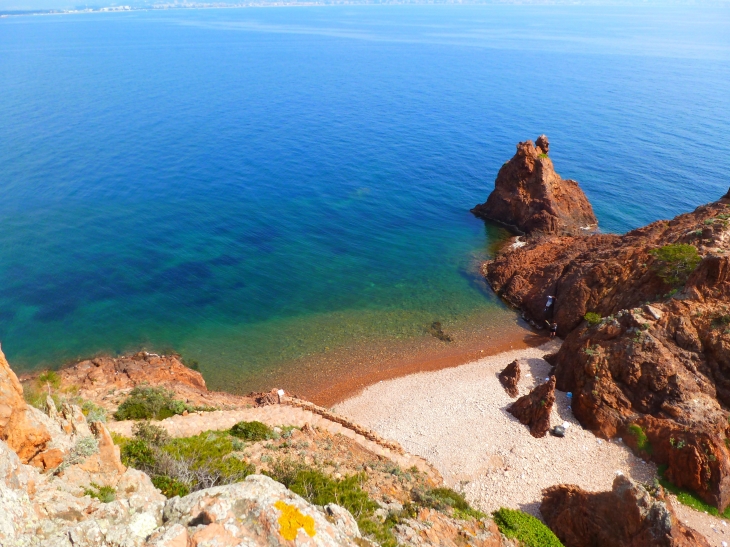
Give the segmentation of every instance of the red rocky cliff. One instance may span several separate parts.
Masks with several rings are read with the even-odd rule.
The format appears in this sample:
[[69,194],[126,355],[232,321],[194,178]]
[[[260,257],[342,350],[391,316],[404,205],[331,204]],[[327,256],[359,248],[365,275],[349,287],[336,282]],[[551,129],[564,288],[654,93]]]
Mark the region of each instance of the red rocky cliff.
[[[724,198],[669,221],[659,221],[626,234],[541,238],[530,238],[522,248],[507,248],[483,269],[493,289],[538,325],[553,319],[565,341],[553,360],[558,389],[573,392],[573,410],[580,423],[602,437],[621,437],[643,456],[668,466],[666,477],[677,485],[692,490],[708,502],[724,510],[730,503],[730,464],[728,412],[730,400],[730,200]],[[656,249],[675,244],[694,246],[700,261],[692,273],[671,281],[661,272],[665,263],[654,254]],[[589,311],[604,319],[592,327],[582,317]],[[548,294],[557,297],[553,308],[545,311]]]
[[27,463],[35,458],[39,457],[46,448],[51,438],[48,430],[24,401],[22,387],[9,365],[4,355],[0,349],[0,439],[6,442],[11,449],[15,451],[22,462]]
[[617,476],[610,492],[587,492],[574,485],[560,485],[545,489],[540,510],[546,522],[566,547],[709,547],[707,540],[694,530],[683,526],[676,517],[670,503],[660,490],[654,498],[646,489],[623,476]]
[[478,205],[472,209],[472,213],[479,217],[505,224],[525,233],[574,234],[581,233],[581,229],[594,228],[597,222],[590,203],[576,181],[562,179],[555,171],[551,160],[548,156],[549,142],[544,135],[537,139],[536,144],[529,140],[518,144],[515,156],[503,165],[496,178],[494,191],[490,195],[486,203]]

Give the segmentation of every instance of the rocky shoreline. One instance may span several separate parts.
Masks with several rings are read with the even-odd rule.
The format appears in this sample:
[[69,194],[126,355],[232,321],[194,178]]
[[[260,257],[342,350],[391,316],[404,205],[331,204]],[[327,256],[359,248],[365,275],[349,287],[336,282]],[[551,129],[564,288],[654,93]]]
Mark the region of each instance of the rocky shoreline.
[[[341,406],[352,419],[279,390],[242,396],[208,391],[201,373],[186,366],[178,356],[146,353],[86,360],[60,370],[16,377],[0,351],[0,545],[198,547],[218,545],[334,545],[527,547],[562,546],[707,547],[711,543],[679,519],[665,490],[651,476],[657,463],[663,480],[724,512],[730,505],[730,261],[730,195],[669,221],[660,221],[622,236],[592,233],[597,223],[589,202],[575,181],[563,180],[554,170],[546,137],[518,144],[516,155],[499,172],[493,194],[472,213],[513,227],[522,235],[482,268],[492,288],[537,327],[553,322],[564,341],[550,350],[529,348],[484,359],[489,372],[472,365],[380,382]],[[529,448],[530,454],[569,468],[546,481],[530,480],[523,471],[535,463],[512,449],[457,479],[448,461],[478,467],[491,436]],[[494,406],[488,417],[477,403],[483,430],[478,435],[468,431],[476,422],[459,398],[471,390]],[[495,512],[492,517],[470,507],[462,495],[487,510],[526,502],[554,531],[523,513]],[[602,451],[595,461],[583,461],[569,450],[592,439]],[[599,483],[562,484],[574,470],[582,477],[602,461]],[[623,457],[642,462],[642,472],[631,478],[636,463],[617,476],[612,468]],[[441,408],[442,416],[423,423],[405,420],[421,404],[423,416]],[[436,434],[431,453],[420,449],[412,434],[425,435]],[[266,431],[264,436],[239,441],[237,429]],[[200,446],[215,446],[216,455],[200,461]],[[490,496],[495,485],[513,489],[509,496]],[[575,425],[574,436],[564,440],[565,426]],[[433,391],[455,393],[439,402]],[[339,488],[350,488],[348,496],[331,496]],[[391,403],[405,396],[401,409]]]
[[[727,407],[730,403],[730,337],[728,307],[730,303],[729,261],[730,241],[730,200],[725,197],[668,221],[658,221],[622,236],[601,234],[578,236],[557,232],[553,237],[540,233],[522,240],[526,245],[508,248],[484,266],[484,273],[494,290],[538,325],[554,321],[565,343],[551,360],[559,389],[573,393],[573,411],[583,426],[604,438],[622,437],[645,457],[667,468],[664,476],[678,487],[688,489],[722,512],[730,503],[730,429]],[[548,296],[555,296],[555,304],[547,309]]]

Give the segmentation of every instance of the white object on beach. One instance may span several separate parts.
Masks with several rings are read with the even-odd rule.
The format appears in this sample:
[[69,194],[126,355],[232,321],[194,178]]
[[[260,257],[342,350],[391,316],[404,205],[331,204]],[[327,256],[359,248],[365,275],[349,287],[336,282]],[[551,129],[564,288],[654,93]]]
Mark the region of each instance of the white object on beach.
[[563,428],[567,429],[569,428],[571,424],[567,422],[563,422],[562,427],[563,425]]
[[285,391],[283,389],[279,389],[277,392],[277,394],[281,397],[285,395]]

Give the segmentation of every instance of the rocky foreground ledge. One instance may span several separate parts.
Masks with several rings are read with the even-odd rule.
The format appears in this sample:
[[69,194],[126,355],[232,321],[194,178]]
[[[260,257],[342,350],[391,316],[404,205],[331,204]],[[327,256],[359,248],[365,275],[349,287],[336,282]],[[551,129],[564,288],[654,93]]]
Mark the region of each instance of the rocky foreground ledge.
[[[495,259],[484,264],[483,273],[496,292],[538,327],[554,321],[565,341],[558,353],[550,358],[559,390],[573,392],[573,412],[583,426],[604,438],[622,437],[636,452],[662,466],[664,477],[722,511],[730,505],[730,355],[730,200],[727,196],[668,221],[658,221],[623,235],[546,235],[542,230],[505,247]],[[527,207],[544,208],[542,200],[533,200]],[[552,306],[546,306],[549,296],[556,298]]]

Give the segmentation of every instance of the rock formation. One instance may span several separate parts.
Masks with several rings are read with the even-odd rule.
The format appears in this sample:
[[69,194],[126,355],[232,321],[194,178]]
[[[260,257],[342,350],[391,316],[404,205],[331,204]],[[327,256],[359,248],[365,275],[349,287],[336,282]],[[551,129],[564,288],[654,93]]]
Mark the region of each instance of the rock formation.
[[524,233],[539,232],[549,234],[578,234],[588,228],[595,228],[597,221],[590,204],[577,182],[563,179],[555,172],[552,162],[548,155],[549,144],[547,138],[543,135],[537,139],[537,147],[529,140],[518,144],[516,155],[502,166],[495,181],[495,188],[488,198],[486,203],[478,205],[471,210],[478,217],[503,223]]
[[[730,435],[727,409],[730,404],[730,261],[727,255],[730,250],[730,200],[724,198],[669,221],[659,221],[625,234],[543,238],[529,238],[522,247],[505,248],[499,256],[484,265],[483,271],[494,290],[536,324],[544,323],[547,297],[554,294],[553,317],[565,342],[553,358],[558,389],[573,392],[573,411],[583,426],[606,438],[620,436],[642,455],[668,467],[666,476],[677,485],[695,491],[702,499],[724,510],[730,503],[730,453],[725,441]],[[683,258],[663,257],[658,251],[666,246],[669,250],[690,252]],[[593,320],[604,318],[593,326],[583,319],[587,312],[594,312]]]
[[612,491],[596,493],[587,492],[574,485],[558,485],[544,490],[540,511],[547,524],[566,547],[711,547],[706,539],[694,530],[683,526],[675,516],[670,501],[659,491],[655,499],[640,485],[619,474],[614,481]]
[[[49,434],[42,451],[31,460],[33,466],[24,464],[10,446],[0,439],[0,544],[4,547],[182,547],[224,545],[272,546],[301,544],[324,547],[377,545],[362,535],[356,519],[344,508],[330,503],[324,507],[314,506],[279,483],[264,475],[251,475],[241,482],[199,490],[186,496],[165,499],[145,472],[123,466],[119,451],[105,425],[99,421],[88,423],[80,408],[67,400],[58,407],[50,395],[45,402],[45,413],[24,403],[17,378],[4,360],[0,382],[4,416],[27,411]],[[326,461],[333,471],[319,470],[335,479],[367,472],[364,489],[373,519],[397,518],[399,525],[393,533],[404,547],[461,547],[465,541],[477,547],[515,547],[515,543],[503,538],[490,518],[462,520],[450,506],[437,509],[422,506],[416,516],[404,506],[415,498],[413,492],[444,486],[441,476],[418,457],[408,457],[418,472],[411,467],[406,475],[392,473],[391,466],[382,464],[391,452],[380,449],[390,442],[379,439],[374,451],[367,436],[364,442],[339,434],[334,435],[307,423],[301,430],[273,428],[281,437],[247,445],[247,464],[255,460],[260,472],[271,472],[295,445],[299,459],[295,465]],[[171,376],[181,365],[177,359],[155,356],[152,365],[145,357],[90,362],[69,374],[62,371],[64,384],[73,378],[83,383],[82,392],[94,395],[97,401],[113,404],[99,390],[99,385],[121,385],[128,393],[129,385],[145,378]],[[205,400],[209,394],[192,373],[187,380],[177,383],[175,390],[193,394],[196,389]],[[193,473],[183,459],[162,460],[168,469]],[[327,415],[364,436],[368,431],[322,409],[319,416]],[[139,371],[135,368],[118,369],[120,361],[148,362],[151,370]],[[113,365],[118,374],[98,379],[95,371]],[[221,458],[243,457],[241,448],[233,447],[233,452],[221,453]],[[312,404],[285,397],[289,404],[318,410]],[[251,408],[255,399],[243,398]],[[264,451],[276,452],[276,462],[271,456]],[[139,455],[150,448],[137,447]],[[208,426],[215,429],[215,419]]]
[[550,416],[555,399],[555,394],[556,378],[553,376],[546,382],[536,387],[528,394],[520,398],[509,406],[507,410],[523,424],[529,426],[531,435],[537,438],[545,437],[550,428]]
[[518,383],[520,379],[520,368],[519,361],[515,360],[506,367],[499,375],[499,379],[506,392],[513,398],[518,396]]
[[0,348],[0,440],[5,441],[12,450],[16,452],[23,463],[27,463],[40,455],[47,447],[51,438],[50,434],[44,424],[39,420],[35,409],[29,408],[24,399],[22,387],[9,365]]
[[[165,387],[174,393],[175,397],[193,406],[240,407],[253,403],[250,398],[221,392],[209,392],[201,373],[186,366],[179,356],[141,352],[135,354],[116,357],[104,356],[82,361],[58,370],[62,390],[72,388],[84,399],[89,400],[110,411],[115,409],[134,387],[146,384]],[[21,383],[33,382],[39,373],[21,375]]]

